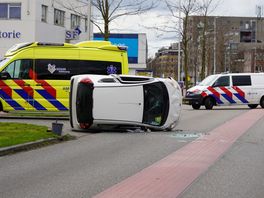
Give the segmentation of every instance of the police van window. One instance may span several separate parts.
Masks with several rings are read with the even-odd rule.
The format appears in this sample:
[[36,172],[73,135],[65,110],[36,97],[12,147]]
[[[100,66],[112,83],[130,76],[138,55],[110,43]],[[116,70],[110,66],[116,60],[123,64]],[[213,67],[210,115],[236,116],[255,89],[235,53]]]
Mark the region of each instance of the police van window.
[[203,80],[203,81],[198,84],[201,86],[208,86],[212,84],[218,76],[216,75],[211,75],[207,77]]
[[229,86],[230,84],[230,80],[229,76],[221,76],[223,77],[219,77],[215,82],[213,85],[213,87],[214,87]]
[[251,79],[250,75],[242,75],[244,76],[240,75],[242,76],[232,76],[233,86],[251,86]]
[[7,66],[4,70],[5,71],[9,73],[11,79],[30,79],[30,69],[34,68],[33,67],[32,60],[22,59],[23,60],[18,60],[14,61]]

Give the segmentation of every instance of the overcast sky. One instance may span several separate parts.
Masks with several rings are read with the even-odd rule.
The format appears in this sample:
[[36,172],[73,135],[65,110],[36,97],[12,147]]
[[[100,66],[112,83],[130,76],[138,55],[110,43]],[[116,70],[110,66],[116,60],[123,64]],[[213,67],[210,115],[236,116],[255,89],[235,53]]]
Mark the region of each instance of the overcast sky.
[[[116,20],[111,24],[111,33],[146,33],[147,35],[149,54],[150,57],[153,57],[155,53],[159,48],[163,47],[168,47],[172,43],[178,41],[177,33],[167,33],[155,30],[151,28],[146,28],[149,27],[161,26],[167,24],[171,16],[168,15],[167,9],[163,6],[162,6],[160,6],[146,13],[139,16],[133,16],[123,17]],[[264,0],[220,0],[221,3],[217,6],[216,10],[209,15],[218,16],[245,16],[256,17],[256,5],[264,6]],[[162,0],[159,3],[162,5]],[[174,21],[177,19],[173,19]],[[262,16],[264,17],[263,13]],[[216,0],[214,1],[220,1]]]

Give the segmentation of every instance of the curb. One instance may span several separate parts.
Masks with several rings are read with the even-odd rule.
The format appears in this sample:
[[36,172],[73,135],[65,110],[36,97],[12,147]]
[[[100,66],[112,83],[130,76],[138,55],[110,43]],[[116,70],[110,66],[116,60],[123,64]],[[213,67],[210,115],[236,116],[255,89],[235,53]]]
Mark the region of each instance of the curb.
[[3,156],[16,153],[19,152],[26,151],[38,148],[52,144],[55,144],[60,142],[64,142],[69,140],[73,140],[77,138],[74,136],[65,137],[67,136],[60,136],[62,137],[54,138],[42,139],[37,141],[31,142],[26,143],[12,146],[0,148],[0,157]]

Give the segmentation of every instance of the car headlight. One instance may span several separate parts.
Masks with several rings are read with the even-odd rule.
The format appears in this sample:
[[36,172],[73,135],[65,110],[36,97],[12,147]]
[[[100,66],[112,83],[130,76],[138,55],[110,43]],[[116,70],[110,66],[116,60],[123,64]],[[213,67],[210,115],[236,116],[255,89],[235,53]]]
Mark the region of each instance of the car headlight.
[[201,94],[202,92],[202,90],[197,89],[195,90],[189,93],[197,94]]

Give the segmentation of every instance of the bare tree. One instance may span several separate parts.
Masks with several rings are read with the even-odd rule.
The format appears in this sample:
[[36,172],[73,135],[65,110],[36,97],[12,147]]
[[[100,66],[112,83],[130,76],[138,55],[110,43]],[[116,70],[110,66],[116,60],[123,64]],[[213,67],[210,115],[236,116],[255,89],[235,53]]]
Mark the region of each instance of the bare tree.
[[184,14],[183,18],[180,18],[182,25],[183,23],[182,29],[178,30],[181,35],[182,39],[182,43],[183,47],[182,47],[184,56],[183,67],[184,65],[185,82],[185,86],[187,90],[189,86],[189,79],[188,81],[189,75],[188,69],[189,57],[189,42],[191,39],[189,33],[188,35],[189,22],[190,24],[189,18],[191,15],[196,13],[199,9],[199,5],[197,1],[198,0],[183,0],[175,2],[176,1],[170,0],[166,0],[166,4],[171,14],[174,18],[179,19],[179,15],[177,14],[180,12]]
[[[218,4],[213,4],[214,2],[214,0],[202,0],[200,3],[200,10],[203,22],[202,37],[202,41],[201,45],[202,49],[201,60],[202,61],[201,66],[201,79],[202,81],[205,77],[206,61],[207,47],[207,38],[206,34],[208,33],[208,16],[211,12],[215,10]],[[214,34],[216,34],[215,30],[214,29]]]
[[[110,30],[110,26],[111,22],[112,22],[118,18],[123,17],[121,16],[137,15],[141,14],[155,7],[156,4],[151,0],[90,0],[92,5],[93,5],[96,10],[96,13],[91,20],[91,21],[98,29],[103,35],[104,36],[104,40],[109,40]],[[83,12],[78,11],[69,0],[56,0],[56,2],[63,6],[63,7],[72,11],[83,17],[87,17],[86,16]],[[82,2],[84,5],[88,2],[83,0]]]

